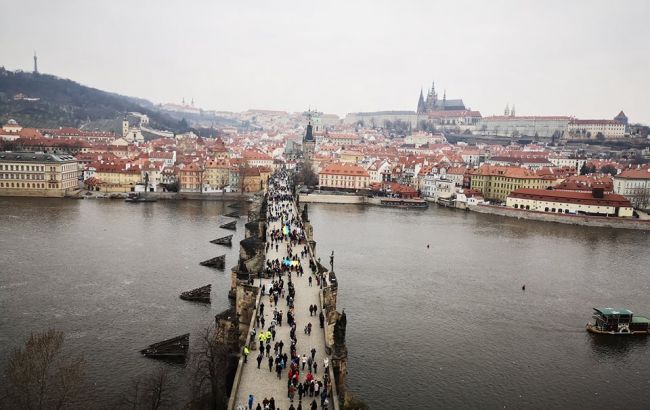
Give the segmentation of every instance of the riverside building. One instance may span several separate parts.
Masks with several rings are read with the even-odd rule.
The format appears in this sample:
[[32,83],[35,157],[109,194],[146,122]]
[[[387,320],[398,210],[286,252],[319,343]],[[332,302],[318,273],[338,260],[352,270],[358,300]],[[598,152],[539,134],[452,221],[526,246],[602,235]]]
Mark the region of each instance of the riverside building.
[[79,178],[80,172],[77,160],[69,155],[58,155],[30,152],[0,152],[0,196],[30,196],[53,197],[63,197],[66,193],[79,189]]
[[519,189],[512,192],[507,197],[506,206],[511,208],[563,214],[577,214],[597,216],[606,216],[629,217],[633,216],[633,207],[629,200],[619,194],[604,194],[603,188],[595,188],[590,192],[576,192],[539,189]]
[[554,184],[557,180],[552,177],[542,176],[533,170],[517,167],[505,166],[483,165],[477,169],[470,171],[470,188],[481,191],[484,197],[489,200],[504,201],[512,191],[523,188],[532,189],[545,189]]

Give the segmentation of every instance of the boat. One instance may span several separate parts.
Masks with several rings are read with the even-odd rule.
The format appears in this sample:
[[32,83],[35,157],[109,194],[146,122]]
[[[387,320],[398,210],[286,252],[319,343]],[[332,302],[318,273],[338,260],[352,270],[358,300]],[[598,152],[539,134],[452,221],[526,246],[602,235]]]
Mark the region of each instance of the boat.
[[136,193],[132,192],[131,193],[130,192],[124,202],[135,203],[151,202],[155,202],[158,200],[155,198],[153,198],[145,196],[140,193]]
[[385,207],[406,208],[428,208],[428,202],[420,198],[409,199],[401,198],[380,198],[380,205]]
[[605,307],[603,308],[593,308],[594,312],[592,317],[596,323],[587,322],[586,331],[597,334],[623,335],[642,334],[650,334],[650,318],[638,315],[634,315],[632,311],[624,308],[617,308]]
[[180,293],[180,298],[184,300],[200,302],[205,303],[210,303],[211,301],[210,297],[211,293],[211,284],[210,284],[191,290]]
[[240,218],[239,211],[234,211],[229,213],[224,215],[224,216],[234,218]]
[[189,338],[190,334],[186,332],[186,334],[179,336],[153,344],[140,351],[142,355],[153,358],[170,359],[175,359],[184,358],[187,354],[189,346]]

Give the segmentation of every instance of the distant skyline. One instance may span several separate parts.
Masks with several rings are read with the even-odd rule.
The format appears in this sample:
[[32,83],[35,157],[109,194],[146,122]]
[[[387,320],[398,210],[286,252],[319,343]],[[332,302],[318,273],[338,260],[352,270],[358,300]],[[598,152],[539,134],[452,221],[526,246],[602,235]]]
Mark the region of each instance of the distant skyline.
[[440,96],[446,89],[448,98],[462,98],[466,105],[485,116],[502,114],[506,104],[517,106],[517,115],[570,115],[582,118],[612,118],[623,109],[632,122],[650,123],[650,111],[647,100],[650,89],[650,23],[650,2],[638,0],[621,2],[601,1],[329,1],[225,2],[202,0],[187,1],[112,1],[108,2],[24,0],[16,3],[4,0],[6,12],[0,15],[0,65],[11,70],[32,71],[34,49],[38,55],[39,70],[103,90],[146,99],[156,103],[180,103],[183,98],[206,110],[241,111],[252,108],[301,112],[309,107],[344,116],[347,112],[389,110],[415,110],[421,87],[426,92],[434,79]]

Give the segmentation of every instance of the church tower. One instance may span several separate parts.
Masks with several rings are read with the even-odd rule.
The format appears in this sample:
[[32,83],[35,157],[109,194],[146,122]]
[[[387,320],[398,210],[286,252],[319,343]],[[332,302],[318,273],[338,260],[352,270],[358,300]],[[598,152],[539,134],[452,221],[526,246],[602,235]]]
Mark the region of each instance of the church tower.
[[34,74],[38,74],[37,56],[35,50],[34,52],[34,58],[33,56],[34,62],[34,67],[33,72]]
[[127,118],[125,117],[122,122],[122,137],[126,137],[129,132],[129,122]]
[[314,154],[315,148],[315,140],[313,134],[313,127],[311,123],[311,119],[310,117],[307,127],[305,135],[303,138],[303,152],[305,160],[312,160]]

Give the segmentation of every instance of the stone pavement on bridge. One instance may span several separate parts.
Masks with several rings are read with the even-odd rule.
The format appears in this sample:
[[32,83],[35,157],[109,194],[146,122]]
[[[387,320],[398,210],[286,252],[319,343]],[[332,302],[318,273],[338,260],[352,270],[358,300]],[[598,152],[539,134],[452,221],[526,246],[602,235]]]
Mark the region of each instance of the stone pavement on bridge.
[[[324,369],[323,360],[326,356],[324,331],[319,324],[320,303],[319,296],[320,289],[309,267],[309,254],[300,260],[305,274],[300,278],[295,272],[291,275],[295,290],[294,308],[295,312],[297,346],[297,353],[301,358],[304,353],[309,358],[312,347],[316,349],[315,361],[319,364],[314,379],[323,381]],[[287,369],[282,370],[282,379],[278,379],[275,370],[269,371],[268,359],[265,355],[258,370],[256,361],[260,347],[257,341],[255,350],[251,350],[247,363],[243,364],[241,378],[236,396],[235,407],[242,405],[248,409],[248,398],[251,393],[254,397],[253,409],[266,398],[274,397],[276,409],[287,410],[291,404],[298,408],[299,401],[297,392],[292,404],[288,398],[288,376]],[[290,357],[291,340],[289,335],[290,327],[287,323],[287,313],[289,308],[285,299],[281,297],[278,301],[277,309],[283,311],[282,326],[276,326],[276,340],[271,342],[270,356],[274,356],[273,343],[283,340],[284,350]],[[268,292],[272,279],[255,279],[255,285],[265,285],[266,293],[259,302],[264,304],[263,318],[267,329],[273,320],[273,307]],[[279,243],[277,252],[274,246],[270,246],[266,256],[268,261],[288,257],[286,241]],[[302,398],[302,409],[309,409],[314,398],[320,410],[320,397],[311,397],[307,396]],[[271,231],[282,228],[281,219],[269,223],[267,229],[267,242]],[[304,370],[300,369],[300,383],[304,382],[308,371],[306,366]],[[299,215],[293,202],[284,202],[290,205],[290,212],[295,216]],[[309,305],[315,305],[319,308],[315,316],[310,316]],[[312,326],[311,336],[304,333],[304,327],[311,322]],[[299,255],[303,245],[293,247],[293,253]],[[284,274],[285,289],[288,295],[288,277]],[[314,282],[310,288],[308,280],[311,275]],[[329,409],[334,409],[330,399]],[[262,329],[256,328],[258,336]]]

